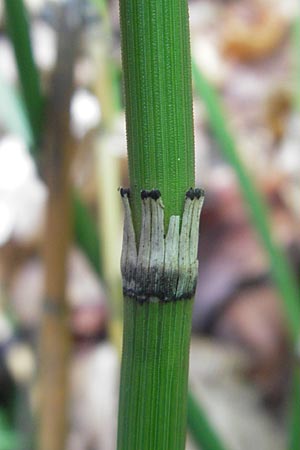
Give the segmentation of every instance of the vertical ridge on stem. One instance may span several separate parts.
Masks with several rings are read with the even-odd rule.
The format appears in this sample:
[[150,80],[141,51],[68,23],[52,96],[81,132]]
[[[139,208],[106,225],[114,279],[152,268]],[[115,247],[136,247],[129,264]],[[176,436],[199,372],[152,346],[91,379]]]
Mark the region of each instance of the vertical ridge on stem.
[[[197,232],[199,223],[194,199],[184,197],[187,191],[194,183],[194,146],[190,50],[187,0],[120,0],[121,35],[125,98],[130,187],[130,204],[132,225],[138,245],[136,266],[130,267],[122,262],[124,302],[124,325],[117,450],[184,450],[185,435],[188,362],[193,290],[196,278],[195,269],[198,260],[192,261],[195,251],[190,249],[190,245],[198,246],[198,235],[192,225],[194,219]],[[182,222],[183,211],[188,214],[188,218]],[[128,241],[125,235],[124,244]]]

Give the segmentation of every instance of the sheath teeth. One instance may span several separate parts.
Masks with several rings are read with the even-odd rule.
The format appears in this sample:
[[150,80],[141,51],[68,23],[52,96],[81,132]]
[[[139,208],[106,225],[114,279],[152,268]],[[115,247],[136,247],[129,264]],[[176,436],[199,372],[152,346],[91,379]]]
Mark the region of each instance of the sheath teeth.
[[171,216],[166,237],[164,233],[164,207],[160,193],[156,188],[150,191],[145,190],[141,191],[142,215],[142,221],[139,246],[137,251],[136,239],[133,224],[129,198],[129,189],[120,189],[125,212],[123,238],[123,244],[121,260],[121,266],[124,294],[135,299],[140,302],[151,301],[172,301],[191,298],[194,294],[196,286],[198,267],[197,253],[200,215],[204,198],[204,192],[200,189],[189,189],[186,194],[182,219],[178,216]]

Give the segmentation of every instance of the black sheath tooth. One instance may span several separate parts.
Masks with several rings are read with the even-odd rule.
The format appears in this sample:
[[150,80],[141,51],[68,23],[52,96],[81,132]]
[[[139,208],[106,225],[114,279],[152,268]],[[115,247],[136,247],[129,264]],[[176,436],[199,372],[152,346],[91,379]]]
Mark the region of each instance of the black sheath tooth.
[[130,189],[128,188],[124,188],[122,187],[118,190],[120,190],[120,195],[123,197],[128,197],[129,199],[130,195]]
[[157,200],[161,197],[161,194],[159,190],[157,189],[152,189],[149,194],[149,195],[152,199],[156,201]]
[[194,193],[196,198],[199,199],[200,199],[200,198],[205,196],[205,192],[204,189],[200,188],[195,188]]
[[143,200],[149,198],[150,194],[150,191],[146,190],[142,190],[140,194],[141,195],[141,199]]
[[194,190],[195,189],[191,188],[186,192],[186,198],[188,198],[192,200],[193,200],[195,196],[194,191]]
[[197,199],[199,199],[205,195],[205,191],[201,188],[194,188],[196,189],[190,188],[186,193],[186,198],[188,198],[192,200]]

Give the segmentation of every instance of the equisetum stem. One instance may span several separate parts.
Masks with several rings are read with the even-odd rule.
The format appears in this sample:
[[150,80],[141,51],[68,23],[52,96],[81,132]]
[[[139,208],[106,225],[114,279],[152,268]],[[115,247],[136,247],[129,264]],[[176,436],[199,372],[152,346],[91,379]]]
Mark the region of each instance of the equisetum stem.
[[131,195],[134,226],[139,234],[141,223],[140,192],[144,189],[150,190],[156,187],[161,192],[165,207],[165,227],[171,215],[181,215],[185,193],[194,183],[194,147],[192,101],[190,45],[189,43],[188,8],[186,0],[120,0],[120,11],[122,54],[125,94],[127,138]]
[[124,239],[121,265],[122,269],[124,300],[124,325],[118,432],[118,450],[183,450],[185,445],[188,365],[192,307],[197,271],[197,252],[199,217],[204,195],[201,190],[190,189],[194,184],[194,149],[188,11],[187,0],[120,0],[120,12],[126,115],[130,184],[130,190],[120,190],[125,210]]

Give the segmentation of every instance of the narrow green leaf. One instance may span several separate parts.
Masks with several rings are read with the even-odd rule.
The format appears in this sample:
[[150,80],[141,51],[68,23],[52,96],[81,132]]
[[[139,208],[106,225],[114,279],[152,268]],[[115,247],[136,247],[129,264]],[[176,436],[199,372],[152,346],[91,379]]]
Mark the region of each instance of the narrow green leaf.
[[19,448],[20,442],[20,436],[15,432],[14,431],[8,423],[5,412],[2,407],[0,410],[0,449],[3,450],[12,450],[18,448]]
[[[39,139],[43,125],[43,107],[44,103],[40,87],[39,74],[35,65],[31,47],[29,25],[27,14],[23,0],[5,0],[6,15],[8,22],[10,34],[15,53],[19,76],[22,87],[25,110],[28,117],[28,121],[24,116],[24,111],[18,99],[14,94],[12,89],[5,92],[1,90],[0,94],[6,95],[5,99],[9,100],[9,104],[10,117],[6,116],[6,126],[13,132],[17,132],[31,148],[34,157],[38,159]],[[78,244],[86,254],[97,273],[101,274],[100,253],[100,245],[96,227],[90,213],[79,197],[77,193],[74,193],[73,203],[75,235]]]
[[227,450],[227,447],[223,444],[221,440],[216,433],[211,424],[207,416],[190,392],[188,398],[188,419],[189,429],[194,440],[200,445],[203,450]]
[[76,192],[74,192],[73,197],[74,224],[76,239],[78,245],[82,250],[85,254],[91,265],[98,275],[101,276],[102,274],[102,270],[100,254],[100,245],[99,238],[95,222],[92,217],[87,207],[81,200]]
[[[234,139],[229,130],[228,124],[217,94],[200,72],[195,64],[193,64],[193,72],[195,88],[199,96],[205,104],[210,125],[218,140],[220,149],[222,153],[232,166],[238,179],[245,202],[249,209],[254,227],[255,227],[268,256],[274,282],[282,301],[283,310],[285,314],[290,334],[294,347],[298,348],[300,321],[300,312],[299,287],[296,279],[282,250],[276,244],[272,238],[272,233],[270,224],[268,218],[268,209],[262,197],[255,187],[254,183],[243,164],[239,156]],[[300,434],[300,424],[299,420],[300,408],[300,376],[298,367],[294,369],[291,399],[291,417],[289,450],[299,450]]]
[[196,92],[204,103],[208,115],[209,123],[219,143],[220,150],[233,168],[239,182],[240,188],[245,200],[245,202],[250,212],[253,223],[269,258],[272,275],[276,286],[281,297],[284,310],[291,336],[296,343],[299,337],[300,317],[300,307],[298,283],[283,252],[278,245],[274,242],[268,216],[268,209],[262,197],[255,187],[255,184],[242,162],[238,153],[234,139],[230,131],[226,120],[226,116],[223,110],[217,94],[202,74],[194,63],[193,66],[193,74]]
[[[15,54],[18,70],[20,85],[21,85],[25,108],[27,112],[32,132],[34,136],[35,142],[39,142],[40,134],[43,121],[43,100],[38,71],[33,57],[29,30],[28,15],[22,0],[5,0],[6,19]],[[39,150],[36,145],[32,150],[34,154]]]
[[295,364],[293,375],[293,381],[291,389],[290,402],[291,400],[290,409],[290,420],[289,437],[288,450],[299,450],[300,446],[300,424],[299,420],[300,416],[300,375],[299,360],[297,360]]
[[22,138],[29,147],[31,147],[33,143],[33,137],[31,133],[31,129],[28,121],[26,113],[23,109],[23,105],[19,95],[17,91],[0,76],[0,117],[1,125],[12,133],[17,135]]

